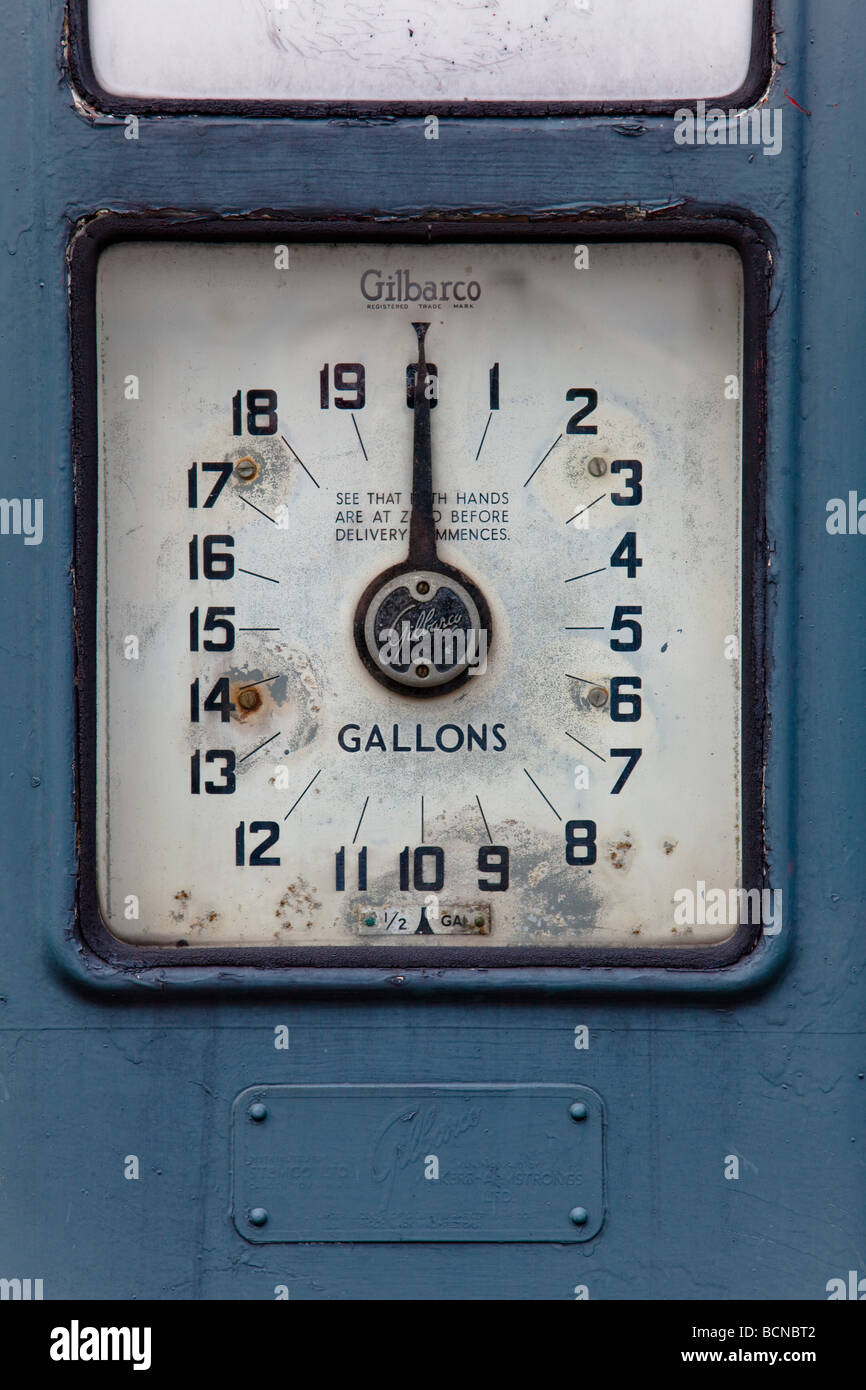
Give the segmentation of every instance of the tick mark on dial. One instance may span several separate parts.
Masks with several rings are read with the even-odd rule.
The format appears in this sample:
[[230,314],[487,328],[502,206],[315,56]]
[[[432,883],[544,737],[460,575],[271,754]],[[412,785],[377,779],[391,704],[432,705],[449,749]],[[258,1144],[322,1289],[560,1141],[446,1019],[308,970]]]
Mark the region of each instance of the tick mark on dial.
[[358,834],[366,811],[369,800],[369,794],[365,800],[356,828],[352,841],[352,845],[356,843]]
[[354,413],[352,411],[351,418],[365,461],[369,461],[362,437]]
[[273,677],[267,678],[257,682],[248,684],[240,687],[240,691],[252,690],[257,686],[267,684],[275,680],[279,679],[279,674]]
[[525,488],[529,484],[553,450],[562,438],[562,432],[557,437],[557,438],[544,455],[527,479],[523,485]]
[[552,803],[525,767],[524,772],[530,781],[556,816],[559,821],[563,819]]
[[493,412],[491,411],[488,416],[488,419],[474,460],[477,462],[484,444],[492,418]]
[[283,434],[279,437],[292,454],[308,476],[317,488],[320,486],[318,482],[293,448]]
[[481,804],[480,799],[476,793],[476,800],[481,817],[489,843],[493,844],[493,840],[486,817]]
[[581,509],[571,517],[570,517],[566,523],[568,525],[595,505],[607,495],[606,493],[598,497]]
[[281,735],[279,731],[258,745],[246,755],[238,760],[238,765],[239,765],[254,755],[258,751],[272,742]]
[[273,524],[277,525],[277,521],[255,504],[249,501],[246,497],[240,496],[241,502],[255,510]]
[[605,568],[601,568],[594,571],[588,572],[579,576],[576,576],[566,580],[565,583],[570,583],[600,573],[605,572]]
[[304,797],[306,793],[316,780],[320,774],[322,769],[319,769],[301,793],[285,816],[283,821],[287,820],[297,806]]
[[564,731],[568,737],[602,762],[606,762],[605,758],[573,735],[567,731]]
[[238,567],[238,571],[263,580],[277,584],[281,583],[280,581],[271,577],[265,576],[257,572],[251,571],[242,567]]

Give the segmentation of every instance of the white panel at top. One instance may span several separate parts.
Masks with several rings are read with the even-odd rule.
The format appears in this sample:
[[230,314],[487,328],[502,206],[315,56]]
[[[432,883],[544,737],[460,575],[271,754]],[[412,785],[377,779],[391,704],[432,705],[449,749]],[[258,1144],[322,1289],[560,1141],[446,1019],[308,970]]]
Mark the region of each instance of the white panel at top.
[[463,100],[637,101],[724,96],[742,87],[749,66],[754,0],[350,0],[99,0],[89,0],[91,54],[97,81],[109,94],[150,99],[323,100],[407,100],[427,102]]

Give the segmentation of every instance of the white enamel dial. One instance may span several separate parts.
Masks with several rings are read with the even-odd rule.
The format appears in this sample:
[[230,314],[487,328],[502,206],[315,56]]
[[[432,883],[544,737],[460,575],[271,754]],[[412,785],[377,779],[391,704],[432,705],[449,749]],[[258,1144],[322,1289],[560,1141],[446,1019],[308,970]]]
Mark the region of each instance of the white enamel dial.
[[419,952],[511,946],[671,947],[724,941],[733,926],[675,923],[677,889],[740,884],[740,732],[742,263],[734,248],[705,242],[427,244],[152,241],[112,244],[101,254],[97,282],[99,493],[98,517],[97,878],[103,919],[114,936],[143,945],[374,946],[401,938]]

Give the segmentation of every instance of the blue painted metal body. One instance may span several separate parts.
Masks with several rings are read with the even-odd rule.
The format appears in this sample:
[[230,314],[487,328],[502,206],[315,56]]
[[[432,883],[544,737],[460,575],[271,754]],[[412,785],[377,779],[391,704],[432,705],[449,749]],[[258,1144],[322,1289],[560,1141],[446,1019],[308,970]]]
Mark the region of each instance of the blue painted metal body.
[[[45,1298],[271,1299],[284,1286],[293,1299],[570,1299],[581,1284],[593,1299],[825,1299],[828,1280],[865,1269],[863,1017],[866,632],[861,621],[866,537],[827,535],[826,501],[865,486],[866,358],[864,110],[858,89],[866,52],[866,22],[854,0],[778,0],[778,65],[768,104],[785,112],[783,152],[770,158],[758,147],[677,148],[670,116],[442,120],[439,142],[424,142],[422,121],[147,117],[133,142],[120,121],[76,111],[62,69],[60,0],[28,8],[2,0],[2,361],[0,379],[5,437],[0,494],[45,499],[45,538],[39,547],[0,535],[0,1276],[43,1279]],[[521,992],[490,995],[482,972],[462,974],[458,989],[443,991],[434,975],[381,976],[374,991],[336,995],[258,982],[252,972],[144,971],[138,980],[89,964],[74,938],[76,859],[69,336],[66,249],[75,221],[96,211],[171,208],[229,215],[270,207],[301,215],[423,216],[435,211],[505,216],[618,208],[652,209],[690,203],[750,211],[772,229],[776,260],[768,349],[767,523],[770,546],[770,747],[766,773],[769,881],[785,893],[785,932],[734,970],[706,975],[602,971],[579,983],[537,970]],[[230,1221],[232,1101],[251,1085],[489,1083],[585,1085],[601,1095],[607,1114],[607,1221],[597,1238],[576,1243],[248,1244]],[[124,1180],[124,1156],[139,1156],[140,1179]],[[724,1179],[726,1155],[740,1156],[740,1179]],[[589,1049],[575,1050],[575,1026],[589,1027]],[[278,1026],[289,1027],[289,1048],[274,1048]]]

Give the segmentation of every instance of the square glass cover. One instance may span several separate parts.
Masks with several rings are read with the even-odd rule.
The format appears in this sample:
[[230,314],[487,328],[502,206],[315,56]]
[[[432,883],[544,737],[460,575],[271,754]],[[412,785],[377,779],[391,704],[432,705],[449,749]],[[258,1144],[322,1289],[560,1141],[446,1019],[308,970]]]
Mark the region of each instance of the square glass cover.
[[97,268],[98,483],[96,872],[102,917],[116,938],[149,946],[374,947],[398,937],[421,954],[454,945],[482,954],[491,947],[671,948],[725,942],[737,926],[726,918],[683,920],[681,890],[736,889],[741,875],[741,572],[743,263],[735,248],[710,242],[351,244],[142,240],[109,245]]

